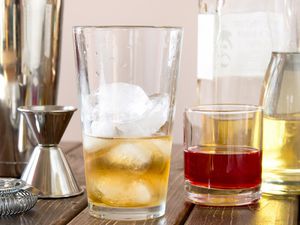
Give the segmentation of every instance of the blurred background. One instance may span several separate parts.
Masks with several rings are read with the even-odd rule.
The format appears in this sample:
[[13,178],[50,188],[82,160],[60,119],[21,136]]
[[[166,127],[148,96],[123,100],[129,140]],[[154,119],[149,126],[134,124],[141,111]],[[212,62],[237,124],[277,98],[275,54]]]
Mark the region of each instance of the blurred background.
[[[184,36],[180,68],[180,74],[178,82],[177,93],[176,114],[174,120],[173,134],[175,143],[183,143],[183,112],[186,107],[195,105],[197,101],[196,92],[196,81],[197,31],[197,0],[190,0],[186,1],[178,0],[125,0],[105,0],[64,0],[64,6],[62,28],[62,43],[59,88],[58,99],[58,104],[65,105],[72,105],[78,107],[77,76],[75,68],[72,33],[72,27],[78,25],[142,25],[165,26],[180,26],[184,28]],[[80,113],[78,110],[73,117],[63,137],[63,141],[81,141]]]

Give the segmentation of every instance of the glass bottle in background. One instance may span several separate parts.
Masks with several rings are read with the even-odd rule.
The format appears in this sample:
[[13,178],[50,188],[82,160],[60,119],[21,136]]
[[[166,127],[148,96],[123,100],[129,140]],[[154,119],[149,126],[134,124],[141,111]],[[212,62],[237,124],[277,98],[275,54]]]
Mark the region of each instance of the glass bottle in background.
[[[256,3],[251,0],[240,1],[236,0],[223,0],[209,1],[200,0],[199,5],[200,7],[198,19],[198,88],[199,104],[224,103],[247,104],[253,104],[258,105],[263,78],[269,61],[271,56],[271,38],[268,21],[268,3],[260,1]],[[205,26],[203,21],[204,16],[206,18],[210,17],[212,22],[206,22]]]
[[198,103],[204,104],[214,102],[214,67],[215,51],[217,28],[216,24],[217,20],[217,0],[199,0],[198,3],[198,40],[198,44],[197,49],[198,53],[197,64],[197,83]]
[[273,0],[271,3],[271,9],[269,18],[272,36],[273,54],[266,74],[264,88],[262,94],[262,103],[264,107],[264,120],[263,124],[264,128],[263,137],[263,184],[262,188],[264,192],[275,194],[300,194],[300,62],[299,39],[300,18],[299,15],[300,0],[289,0],[285,1],[279,0]]

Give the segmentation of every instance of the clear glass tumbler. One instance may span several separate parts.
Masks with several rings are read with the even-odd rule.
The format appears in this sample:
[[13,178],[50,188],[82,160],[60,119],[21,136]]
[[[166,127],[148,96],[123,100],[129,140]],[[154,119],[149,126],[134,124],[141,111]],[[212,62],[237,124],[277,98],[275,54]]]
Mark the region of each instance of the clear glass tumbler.
[[75,27],[73,31],[74,35],[81,106],[81,115],[87,191],[90,214],[96,217],[119,220],[136,220],[154,218],[164,215],[165,210],[170,162],[172,139],[171,135],[174,110],[174,106],[182,37],[182,28],[168,27],[115,27]]
[[187,109],[185,115],[184,141],[185,143],[184,158],[185,188],[186,198],[192,202],[205,205],[224,206],[235,206],[249,204],[253,203],[260,199],[261,194],[260,189],[261,184],[262,162],[262,156],[261,152],[262,142],[262,111],[259,107],[247,105],[204,105],[198,107]]

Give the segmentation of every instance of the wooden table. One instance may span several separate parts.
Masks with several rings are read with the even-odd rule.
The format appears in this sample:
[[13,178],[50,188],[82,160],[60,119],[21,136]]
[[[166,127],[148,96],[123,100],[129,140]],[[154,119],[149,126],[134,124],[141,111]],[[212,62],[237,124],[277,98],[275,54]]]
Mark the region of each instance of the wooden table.
[[[70,198],[51,200],[39,200],[34,208],[23,214],[12,216],[0,217],[0,225],[29,225],[33,224],[40,225],[60,225],[64,224],[75,225],[92,225],[96,224],[109,225],[148,225],[152,224],[163,225],[175,224],[182,225],[236,225],[293,225],[300,224],[299,211],[299,201],[296,196],[284,197],[270,197],[264,196],[258,204],[249,206],[239,207],[212,207],[196,206],[184,200],[183,185],[183,151],[181,146],[175,145],[173,148],[172,159],[172,163],[170,176],[166,215],[162,218],[153,220],[134,222],[121,222],[106,220],[102,220],[91,217],[88,212],[87,205],[86,194]],[[81,143],[63,143],[62,147],[73,170],[80,185],[84,186],[85,184],[82,148]]]

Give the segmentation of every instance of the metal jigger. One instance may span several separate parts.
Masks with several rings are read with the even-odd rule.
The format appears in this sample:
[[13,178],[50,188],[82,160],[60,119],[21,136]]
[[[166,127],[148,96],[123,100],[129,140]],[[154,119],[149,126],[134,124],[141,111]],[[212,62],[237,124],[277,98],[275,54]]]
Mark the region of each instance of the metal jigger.
[[44,198],[57,198],[73,196],[81,194],[83,191],[78,185],[73,175],[69,165],[62,151],[58,146],[58,145],[71,118],[76,108],[69,106],[60,106],[49,105],[45,106],[22,106],[17,109],[24,115],[29,126],[33,132],[38,144],[35,148],[27,165],[21,177],[25,182],[39,189],[41,193],[39,197]]

